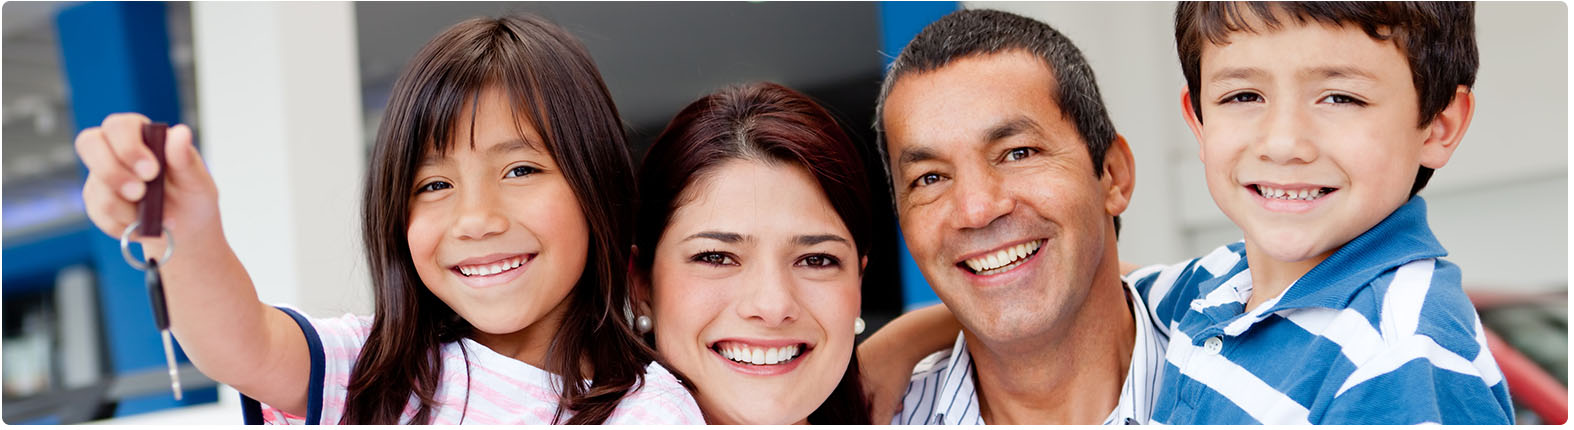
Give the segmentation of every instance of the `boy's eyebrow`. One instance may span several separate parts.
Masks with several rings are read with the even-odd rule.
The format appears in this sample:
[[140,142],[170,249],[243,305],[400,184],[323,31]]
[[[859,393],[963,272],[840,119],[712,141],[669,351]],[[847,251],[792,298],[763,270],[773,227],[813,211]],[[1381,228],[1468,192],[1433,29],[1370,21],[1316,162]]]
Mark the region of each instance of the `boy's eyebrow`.
[[1267,75],[1264,69],[1252,67],[1234,67],[1222,69],[1216,72],[1208,78],[1208,82],[1214,82],[1231,79],[1250,79]]
[[1376,80],[1375,75],[1365,70],[1355,66],[1326,66],[1303,70],[1300,74],[1304,77],[1318,78],[1322,79],[1345,78],[1358,78],[1368,80]]

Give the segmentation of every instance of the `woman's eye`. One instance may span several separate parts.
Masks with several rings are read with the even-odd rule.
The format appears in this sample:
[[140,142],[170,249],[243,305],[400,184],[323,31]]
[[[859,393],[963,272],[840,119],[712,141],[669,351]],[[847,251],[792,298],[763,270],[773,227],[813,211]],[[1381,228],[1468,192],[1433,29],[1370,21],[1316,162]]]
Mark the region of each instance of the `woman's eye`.
[[805,256],[800,260],[801,264],[812,267],[834,267],[839,266],[839,260],[832,256],[821,254]]
[[693,261],[711,265],[721,266],[722,265],[736,265],[737,263],[732,257],[722,253],[716,252],[703,252],[705,253],[696,254],[692,259]]
[[1012,149],[1005,154],[1005,161],[1015,161],[1023,159],[1036,154],[1037,151],[1031,148],[1027,148],[1016,148]]
[[1260,102],[1262,99],[1260,95],[1252,92],[1241,92],[1226,97],[1221,103],[1251,103]]
[[941,180],[940,175],[933,173],[928,173],[918,177],[912,184],[913,187],[921,187],[931,185]]
[[540,170],[529,166],[525,166],[516,166],[509,170],[507,177],[521,177],[529,175],[535,173],[539,172]]
[[444,181],[433,181],[421,186],[416,190],[416,194],[418,194],[452,188],[452,185]]

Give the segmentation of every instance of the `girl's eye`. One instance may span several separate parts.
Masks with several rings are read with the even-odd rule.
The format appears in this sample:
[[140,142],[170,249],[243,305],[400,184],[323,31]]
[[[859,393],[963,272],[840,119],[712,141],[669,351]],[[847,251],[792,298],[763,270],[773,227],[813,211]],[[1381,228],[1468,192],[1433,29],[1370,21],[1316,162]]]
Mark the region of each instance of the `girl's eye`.
[[1241,92],[1226,96],[1220,103],[1252,103],[1259,102],[1263,99],[1259,94],[1252,92]]
[[911,185],[911,187],[922,187],[931,185],[941,180],[941,176],[934,173],[929,173],[919,176]]
[[800,261],[800,264],[811,267],[820,268],[825,268],[838,267],[840,263],[839,259],[829,255],[823,254],[814,254],[803,257]]
[[1342,94],[1331,94],[1318,101],[1321,103],[1344,104],[1353,104],[1359,106],[1363,106],[1366,104],[1360,100],[1348,95]]
[[432,181],[420,187],[416,190],[416,194],[418,194],[452,188],[452,185],[444,181]]
[[718,252],[702,252],[692,257],[691,261],[717,266],[730,265],[737,265],[737,262],[730,256],[726,254]]
[[1021,148],[1015,148],[1008,151],[1004,157],[1006,161],[1017,161],[1031,156],[1037,153],[1037,150],[1030,148],[1023,147]]
[[520,165],[522,166],[516,166],[509,170],[507,177],[522,177],[539,172],[540,170],[530,166]]

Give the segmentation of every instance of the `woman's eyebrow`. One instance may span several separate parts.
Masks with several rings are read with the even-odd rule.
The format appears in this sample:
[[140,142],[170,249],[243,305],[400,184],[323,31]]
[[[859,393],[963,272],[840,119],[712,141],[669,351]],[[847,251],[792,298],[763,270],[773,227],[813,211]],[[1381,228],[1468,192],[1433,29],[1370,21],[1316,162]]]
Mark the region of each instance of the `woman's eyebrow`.
[[803,246],[810,246],[825,242],[831,241],[840,242],[846,244],[851,245],[851,242],[841,236],[832,234],[820,234],[818,235],[800,235],[795,237],[793,241],[796,244]]
[[[686,241],[703,238],[711,239],[731,244],[739,243],[746,240],[745,236],[735,233],[715,231],[704,231],[689,236],[683,240]],[[748,240],[753,240],[750,236]]]

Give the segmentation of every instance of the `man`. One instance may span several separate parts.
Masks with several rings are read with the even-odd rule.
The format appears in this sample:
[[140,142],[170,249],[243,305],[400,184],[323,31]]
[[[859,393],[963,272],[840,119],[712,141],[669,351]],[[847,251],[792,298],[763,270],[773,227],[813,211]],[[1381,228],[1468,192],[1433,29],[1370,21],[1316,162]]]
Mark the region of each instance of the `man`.
[[892,424],[1146,424],[1163,355],[1164,335],[1149,319],[1139,296],[1121,282],[1115,235],[1132,192],[1134,163],[1129,147],[1110,122],[1089,66],[1071,41],[1044,23],[1000,11],[967,10],[955,12],[926,27],[893,62],[882,88],[876,128],[906,243],[926,279],[963,327],[952,349],[926,357],[915,369]]

